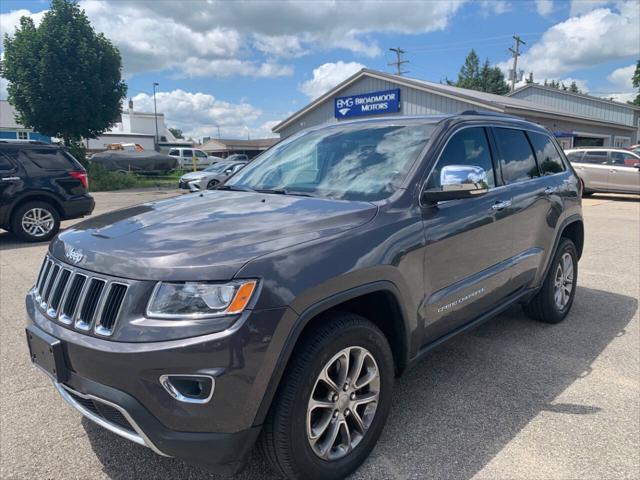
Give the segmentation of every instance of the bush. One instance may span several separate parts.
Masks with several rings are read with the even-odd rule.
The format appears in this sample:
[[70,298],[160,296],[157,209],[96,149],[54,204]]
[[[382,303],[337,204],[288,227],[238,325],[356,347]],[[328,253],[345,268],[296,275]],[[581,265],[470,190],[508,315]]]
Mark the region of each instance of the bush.
[[106,191],[123,189],[136,187],[138,183],[137,178],[133,175],[109,171],[105,169],[100,165],[92,164],[88,165],[89,185],[91,191]]
[[68,152],[82,164],[86,168],[88,168],[88,164],[87,155],[86,149],[84,145],[81,141],[70,141],[67,147]]

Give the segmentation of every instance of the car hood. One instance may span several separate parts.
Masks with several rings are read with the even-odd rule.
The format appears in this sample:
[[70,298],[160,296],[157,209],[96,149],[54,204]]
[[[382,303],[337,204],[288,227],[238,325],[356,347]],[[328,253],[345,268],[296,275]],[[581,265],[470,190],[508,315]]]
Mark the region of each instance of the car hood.
[[69,264],[65,254],[72,248],[83,255],[77,266],[96,272],[138,280],[224,280],[232,278],[243,265],[259,256],[297,244],[336,234],[366,223],[376,215],[377,207],[371,203],[332,200],[297,196],[213,190],[134,206],[95,217],[68,228],[53,241],[50,247],[51,254]]
[[199,171],[197,172],[191,172],[186,174],[181,177],[181,180],[189,182],[190,181],[199,180],[204,177],[208,174],[211,174],[215,172],[209,172]]

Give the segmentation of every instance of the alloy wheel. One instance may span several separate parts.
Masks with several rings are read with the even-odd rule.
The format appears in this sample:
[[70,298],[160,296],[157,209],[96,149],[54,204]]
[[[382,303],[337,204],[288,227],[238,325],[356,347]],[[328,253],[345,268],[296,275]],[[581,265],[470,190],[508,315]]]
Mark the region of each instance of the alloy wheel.
[[574,272],[573,259],[570,253],[565,252],[560,259],[556,272],[554,282],[554,297],[555,303],[558,309],[563,310],[569,302],[573,290]]
[[49,234],[53,228],[55,224],[54,218],[51,212],[43,208],[37,207],[26,211],[22,217],[21,222],[21,226],[26,233],[34,237],[43,237]]
[[377,363],[371,353],[363,347],[347,347],[335,355],[322,369],[315,383],[307,408],[307,435],[309,444],[316,455],[322,459],[331,461],[342,458],[351,452],[363,439],[372,423],[377,409],[380,392],[380,374]]

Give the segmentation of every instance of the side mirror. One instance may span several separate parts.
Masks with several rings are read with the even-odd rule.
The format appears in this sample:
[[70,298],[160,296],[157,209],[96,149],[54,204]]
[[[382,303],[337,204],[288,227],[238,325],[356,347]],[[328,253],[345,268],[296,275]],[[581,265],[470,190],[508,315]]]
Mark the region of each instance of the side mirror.
[[476,197],[487,193],[489,189],[486,172],[482,167],[462,165],[448,165],[443,167],[440,173],[440,187],[424,190],[422,193],[422,201],[426,203],[435,203],[442,201],[469,198]]

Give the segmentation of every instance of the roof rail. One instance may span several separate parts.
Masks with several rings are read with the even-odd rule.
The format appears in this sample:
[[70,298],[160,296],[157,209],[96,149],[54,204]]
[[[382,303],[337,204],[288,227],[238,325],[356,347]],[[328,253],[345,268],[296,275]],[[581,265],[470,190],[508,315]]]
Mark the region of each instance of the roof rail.
[[52,144],[38,140],[29,140],[9,139],[0,139],[0,143],[14,144],[19,145],[31,144],[32,145],[52,145]]
[[505,117],[516,118],[510,115],[498,112],[482,111],[470,110],[466,110],[461,112],[457,115],[471,115],[488,116]]

